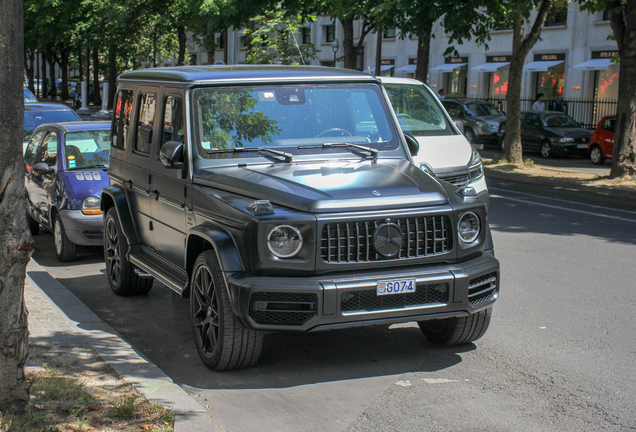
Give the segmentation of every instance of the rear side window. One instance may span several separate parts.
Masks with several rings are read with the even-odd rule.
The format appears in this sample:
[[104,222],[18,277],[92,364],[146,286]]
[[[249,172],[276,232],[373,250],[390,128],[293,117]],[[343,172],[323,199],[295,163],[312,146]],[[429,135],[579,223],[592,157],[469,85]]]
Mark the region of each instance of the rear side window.
[[113,118],[112,132],[111,139],[112,146],[125,149],[131,122],[133,101],[133,94],[131,90],[122,90],[118,92],[118,97]]
[[135,140],[134,151],[146,154],[150,152],[153,136],[154,121],[156,104],[156,95],[151,93],[141,93],[139,101],[139,112],[137,124],[137,130]]
[[616,119],[614,116],[613,118],[609,118],[604,121],[602,128],[605,130],[609,132],[613,132],[615,131],[615,127]]

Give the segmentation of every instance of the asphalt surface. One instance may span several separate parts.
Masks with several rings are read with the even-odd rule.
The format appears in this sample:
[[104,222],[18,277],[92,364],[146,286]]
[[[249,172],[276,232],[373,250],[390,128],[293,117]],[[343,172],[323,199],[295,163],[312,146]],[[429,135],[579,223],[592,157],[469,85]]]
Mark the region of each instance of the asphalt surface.
[[636,347],[636,297],[633,258],[636,254],[636,201],[490,179],[490,220],[497,254],[502,266],[502,293],[495,307],[491,327],[483,338],[465,347],[438,347],[428,342],[414,324],[388,327],[373,327],[307,334],[267,334],[261,361],[251,369],[220,373],[209,371],[199,361],[192,340],[187,302],[156,281],[148,296],[133,298],[117,298],[106,285],[101,249],[81,249],[76,263],[61,265],[54,257],[52,235],[44,229],[37,238],[36,260],[134,347],[194,397],[209,412],[217,430],[233,432],[302,431],[512,431],[565,431],[636,430],[636,375],[633,364]]

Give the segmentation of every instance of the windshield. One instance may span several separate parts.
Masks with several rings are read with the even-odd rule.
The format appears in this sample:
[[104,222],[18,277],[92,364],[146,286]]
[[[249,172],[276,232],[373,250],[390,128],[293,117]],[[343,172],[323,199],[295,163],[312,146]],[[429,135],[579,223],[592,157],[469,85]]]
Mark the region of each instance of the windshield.
[[579,123],[574,120],[573,118],[568,115],[564,114],[555,114],[551,115],[545,115],[543,118],[547,127],[563,128],[568,127],[581,127]]
[[38,101],[31,91],[26,88],[23,89],[24,98],[24,102],[27,103],[37,103]]
[[327,149],[298,149],[299,146],[316,145],[327,143],[350,143],[373,147],[379,150],[391,150],[397,148],[398,142],[387,116],[378,87],[373,85],[310,85],[227,88],[203,88],[195,90],[193,95],[195,132],[195,148],[200,159],[252,158],[260,156],[256,152],[219,153],[210,151],[233,149],[239,147],[266,147],[272,149],[282,149],[293,154],[324,153],[350,153],[343,147],[334,147]]
[[107,168],[110,146],[109,135],[110,137],[110,129],[88,131],[70,132],[66,133],[65,138],[64,148],[65,166],[67,170],[93,168],[97,167],[102,168]]
[[494,105],[489,103],[485,103],[481,102],[482,103],[470,103],[466,105],[471,111],[475,113],[476,116],[504,116],[504,113],[498,109],[498,107]]
[[433,96],[427,91],[423,85],[384,84],[403,131],[408,132],[416,136],[434,136],[453,135],[453,130]]

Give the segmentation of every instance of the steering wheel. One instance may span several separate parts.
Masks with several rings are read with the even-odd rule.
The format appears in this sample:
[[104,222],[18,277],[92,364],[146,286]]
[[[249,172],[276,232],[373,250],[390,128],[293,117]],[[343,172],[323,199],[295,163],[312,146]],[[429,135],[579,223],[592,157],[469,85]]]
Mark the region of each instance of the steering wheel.
[[347,136],[352,136],[352,134],[348,131],[344,129],[335,127],[337,128],[334,128],[328,129],[315,136],[318,137],[323,137],[326,133],[337,131],[342,132],[347,134]]

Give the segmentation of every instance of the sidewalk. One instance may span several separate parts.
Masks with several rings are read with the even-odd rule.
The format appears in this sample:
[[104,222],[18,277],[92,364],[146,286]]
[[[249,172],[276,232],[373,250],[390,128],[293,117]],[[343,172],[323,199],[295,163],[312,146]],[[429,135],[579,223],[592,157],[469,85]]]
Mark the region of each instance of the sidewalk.
[[152,403],[171,409],[175,414],[174,432],[195,432],[212,430],[215,425],[203,408],[191,397],[155,365],[146,359],[121,338],[115,330],[104,322],[67,289],[50,275],[32,259],[27,267],[27,276],[25,282],[25,302],[28,310],[29,344],[30,353],[44,350],[51,356],[57,358],[56,354],[73,351],[80,357],[90,357],[96,354],[108,364],[123,380],[132,385]]

